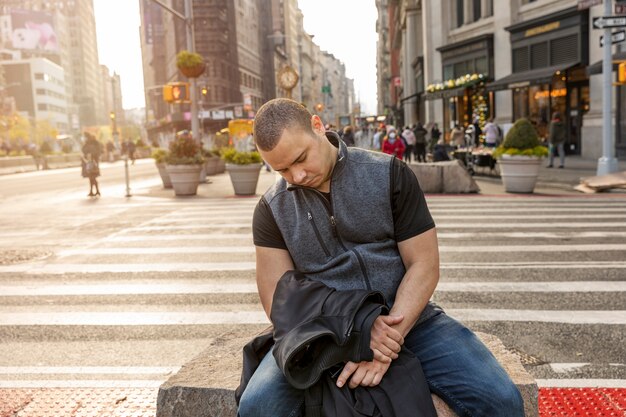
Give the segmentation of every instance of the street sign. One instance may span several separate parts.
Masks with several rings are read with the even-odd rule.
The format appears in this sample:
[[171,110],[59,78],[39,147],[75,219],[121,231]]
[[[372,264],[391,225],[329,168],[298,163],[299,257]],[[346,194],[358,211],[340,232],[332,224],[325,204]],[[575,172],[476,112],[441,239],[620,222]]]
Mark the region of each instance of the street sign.
[[[626,39],[626,31],[622,30],[612,33],[611,38],[611,44],[616,44],[622,42]],[[600,35],[600,47],[604,47],[604,35]]]
[[602,17],[593,17],[593,29],[601,29],[622,27],[626,27],[626,16],[622,17],[623,16],[606,16]]

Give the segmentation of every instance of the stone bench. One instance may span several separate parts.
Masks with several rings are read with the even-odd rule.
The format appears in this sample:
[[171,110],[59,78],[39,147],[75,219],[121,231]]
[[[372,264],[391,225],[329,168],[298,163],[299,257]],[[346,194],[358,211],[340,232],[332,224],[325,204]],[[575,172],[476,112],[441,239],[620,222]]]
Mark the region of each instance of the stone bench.
[[432,194],[439,193],[448,193],[452,194],[465,193],[476,193],[480,191],[479,187],[459,160],[438,162],[426,163],[414,163],[409,165],[418,179],[421,189],[426,193]]
[[[233,331],[226,337],[219,338],[206,350],[181,368],[179,372],[168,379],[159,389],[157,403],[156,417],[235,417],[237,413],[234,392],[239,383],[241,373],[242,347],[251,339],[250,335],[244,336],[235,335]],[[517,386],[524,400],[526,417],[538,417],[538,385],[523,367],[518,357],[506,350],[501,341],[493,335],[477,333],[478,337],[482,340],[502,365]],[[443,401],[432,395],[439,417],[457,417]]]

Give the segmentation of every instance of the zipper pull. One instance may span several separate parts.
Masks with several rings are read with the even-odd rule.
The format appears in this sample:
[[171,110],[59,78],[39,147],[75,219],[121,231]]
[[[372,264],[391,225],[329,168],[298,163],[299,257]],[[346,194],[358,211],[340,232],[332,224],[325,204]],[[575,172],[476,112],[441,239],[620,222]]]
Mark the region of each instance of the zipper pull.
[[330,221],[332,226],[333,236],[336,237],[338,236],[337,231],[336,225],[337,227],[336,221],[333,215],[330,216]]
[[308,220],[310,221],[312,220],[312,216],[310,212],[307,212]]

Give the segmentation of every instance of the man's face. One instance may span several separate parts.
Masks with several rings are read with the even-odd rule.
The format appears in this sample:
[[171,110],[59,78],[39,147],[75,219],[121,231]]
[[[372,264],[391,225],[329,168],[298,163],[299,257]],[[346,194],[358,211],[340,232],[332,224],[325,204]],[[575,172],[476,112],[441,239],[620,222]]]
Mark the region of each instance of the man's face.
[[328,183],[334,164],[332,150],[333,146],[325,138],[323,125],[312,120],[314,133],[306,132],[297,127],[285,129],[282,134],[275,148],[270,151],[259,151],[267,163],[291,184],[328,191]]

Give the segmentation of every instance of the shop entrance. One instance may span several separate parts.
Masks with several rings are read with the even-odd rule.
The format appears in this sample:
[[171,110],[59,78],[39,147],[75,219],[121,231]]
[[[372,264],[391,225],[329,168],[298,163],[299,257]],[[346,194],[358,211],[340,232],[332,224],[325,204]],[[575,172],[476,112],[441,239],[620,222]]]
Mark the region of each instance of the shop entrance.
[[566,115],[566,121],[568,128],[568,137],[565,144],[566,154],[581,155],[581,136],[583,121],[583,116],[589,109],[589,86],[585,84],[579,83],[577,84],[568,84],[568,95]]

